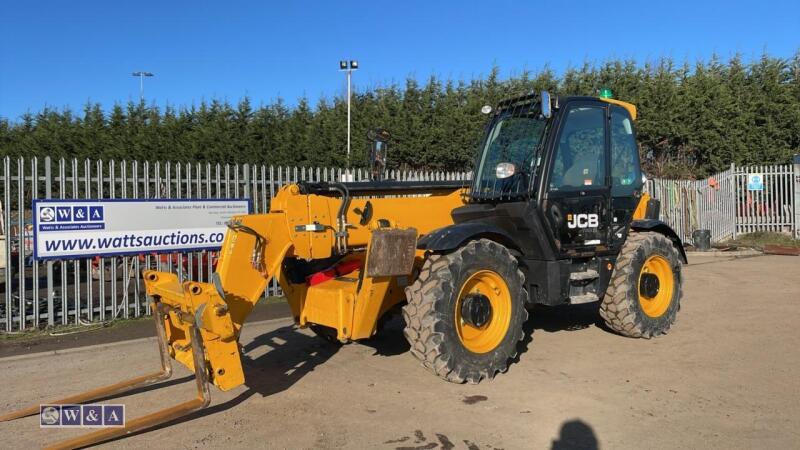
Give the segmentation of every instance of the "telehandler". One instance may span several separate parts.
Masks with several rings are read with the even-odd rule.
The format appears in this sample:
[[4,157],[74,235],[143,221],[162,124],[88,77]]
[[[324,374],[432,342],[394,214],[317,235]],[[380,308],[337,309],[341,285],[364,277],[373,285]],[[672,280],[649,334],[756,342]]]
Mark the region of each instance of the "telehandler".
[[[180,282],[175,274],[148,270],[143,273],[157,328],[162,366],[161,371],[50,403],[79,403],[115,394],[170,377],[172,358],[196,373],[198,398],[128,422],[124,428],[104,429],[56,445],[62,447],[84,446],[158,424],[209,405],[209,382],[226,391],[245,383],[238,340],[244,321],[274,277],[287,297],[295,323],[329,340],[343,343],[373,337],[382,319],[401,308],[411,352],[430,371],[447,381],[477,383],[507,370],[517,353],[531,306],[599,302],[600,314],[609,328],[624,336],[650,338],[666,333],[675,320],[681,297],[681,265],[687,261],[680,239],[670,227],[658,220],[659,204],[644,192],[635,132],[636,106],[609,97],[552,97],[546,92],[503,101],[494,108],[482,108],[490,117],[469,186],[458,182],[402,182],[381,179],[390,135],[383,129],[373,133],[371,182],[303,182],[283,186],[272,200],[269,213],[235,217],[230,221],[211,283]],[[6,420],[37,413],[36,406],[0,417]]]

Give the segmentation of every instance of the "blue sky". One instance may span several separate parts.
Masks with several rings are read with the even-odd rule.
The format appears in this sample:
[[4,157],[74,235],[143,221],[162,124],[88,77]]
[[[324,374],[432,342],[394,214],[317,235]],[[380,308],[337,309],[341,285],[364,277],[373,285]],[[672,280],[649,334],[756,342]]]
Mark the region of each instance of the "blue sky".
[[148,103],[187,105],[214,98],[236,101],[247,94],[255,104],[268,103],[282,96],[290,105],[303,95],[312,101],[344,93],[343,75],[337,71],[340,58],[358,58],[362,68],[353,75],[357,88],[401,82],[409,75],[422,79],[434,74],[445,78],[468,79],[485,75],[495,63],[505,76],[527,69],[535,71],[547,65],[559,73],[567,67],[614,58],[634,58],[640,61],[667,56],[690,62],[717,54],[725,59],[738,51],[748,61],[764,53],[789,58],[800,48],[800,1],[725,1],[673,0],[668,2],[536,1],[290,1],[108,1],[72,1],[0,0],[0,116],[15,121],[26,111],[36,112],[45,106],[81,108],[89,99],[108,108],[115,103],[138,99],[140,85],[130,72],[142,69],[156,74],[144,84]]

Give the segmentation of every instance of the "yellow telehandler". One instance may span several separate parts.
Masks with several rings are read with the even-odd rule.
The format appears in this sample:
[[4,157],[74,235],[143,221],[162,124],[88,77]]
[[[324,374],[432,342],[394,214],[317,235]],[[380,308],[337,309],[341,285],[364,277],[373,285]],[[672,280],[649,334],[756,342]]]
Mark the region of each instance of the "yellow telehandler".
[[[170,377],[172,358],[195,372],[199,397],[180,405],[129,421],[124,428],[103,429],[56,445],[59,449],[85,446],[161,423],[209,405],[209,382],[226,391],[245,383],[238,339],[246,318],[272,279],[277,279],[290,306],[295,323],[329,340],[345,343],[374,336],[381,318],[401,309],[412,354],[430,371],[447,381],[476,383],[506,371],[516,355],[531,306],[599,302],[599,313],[611,329],[624,336],[649,338],[665,333],[675,321],[681,297],[681,264],[687,262],[681,241],[672,229],[658,219],[659,204],[644,192],[634,126],[636,107],[609,97],[552,97],[544,92],[510,99],[482,110],[490,117],[470,183],[382,180],[389,134],[382,129],[372,134],[372,180],[365,182],[303,182],[283,186],[272,200],[269,213],[235,217],[230,221],[211,283],[180,282],[175,274],[148,270],[143,274],[157,328],[162,367],[161,371],[49,403],[72,404],[109,396]],[[3,421],[39,412],[36,406],[0,417]]]

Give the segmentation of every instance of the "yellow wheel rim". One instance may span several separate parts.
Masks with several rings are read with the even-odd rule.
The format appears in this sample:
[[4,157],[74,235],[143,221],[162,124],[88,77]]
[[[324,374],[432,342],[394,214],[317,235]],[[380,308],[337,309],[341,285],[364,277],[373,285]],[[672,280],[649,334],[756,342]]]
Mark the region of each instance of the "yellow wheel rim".
[[[456,329],[458,336],[464,347],[471,352],[480,354],[492,351],[500,344],[506,335],[510,324],[512,304],[510,291],[506,283],[500,275],[490,270],[481,270],[469,276],[463,285],[459,292],[455,307]],[[464,299],[471,294],[479,294],[486,297],[491,307],[491,314],[487,322],[478,327],[464,320],[461,312]]]
[[672,268],[668,260],[662,256],[658,255],[653,255],[648,258],[643,265],[639,276],[638,289],[639,304],[646,315],[653,318],[657,318],[663,315],[669,307],[672,300],[674,289],[674,276]]

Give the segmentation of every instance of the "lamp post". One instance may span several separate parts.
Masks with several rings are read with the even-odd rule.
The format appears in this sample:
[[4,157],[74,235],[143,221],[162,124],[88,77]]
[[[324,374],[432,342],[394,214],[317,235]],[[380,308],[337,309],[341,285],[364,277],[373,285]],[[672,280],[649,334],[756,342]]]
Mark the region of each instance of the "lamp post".
[[347,154],[346,167],[350,167],[351,139],[351,81],[352,71],[356,70],[359,68],[357,60],[340,60],[339,65],[339,69],[346,72],[347,86]]
[[143,81],[144,77],[152,77],[155,75],[154,74],[150,72],[138,71],[132,73],[132,76],[141,78],[140,79],[140,99],[143,103],[144,101]]

